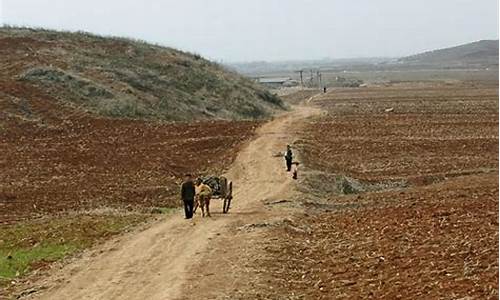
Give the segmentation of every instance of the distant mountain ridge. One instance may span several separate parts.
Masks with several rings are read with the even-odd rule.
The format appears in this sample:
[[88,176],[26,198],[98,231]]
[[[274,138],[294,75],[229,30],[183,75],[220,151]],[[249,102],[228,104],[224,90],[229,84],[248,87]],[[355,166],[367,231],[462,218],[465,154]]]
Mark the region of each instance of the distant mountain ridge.
[[499,54],[499,40],[482,40],[453,47],[429,51],[418,54],[405,57],[399,59],[398,63],[413,65],[424,65],[450,67],[489,67],[498,66]]
[[250,76],[258,77],[263,76],[274,76],[278,77],[286,74],[292,76],[296,76],[298,70],[303,70],[306,74],[311,70],[319,70],[323,72],[364,71],[416,70],[427,69],[477,69],[498,68],[499,56],[499,40],[481,40],[479,41],[447,48],[434,50],[400,58],[384,57],[339,59],[307,60],[299,60],[268,62],[245,62],[228,64],[228,67],[240,73]]

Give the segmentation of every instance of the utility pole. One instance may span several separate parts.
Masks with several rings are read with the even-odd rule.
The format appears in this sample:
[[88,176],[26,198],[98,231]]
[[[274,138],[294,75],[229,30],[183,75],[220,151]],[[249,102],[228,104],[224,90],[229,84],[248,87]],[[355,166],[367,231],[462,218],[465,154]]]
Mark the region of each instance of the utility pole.
[[301,73],[300,74],[300,79],[301,87],[303,87],[303,70],[299,70],[295,72]]

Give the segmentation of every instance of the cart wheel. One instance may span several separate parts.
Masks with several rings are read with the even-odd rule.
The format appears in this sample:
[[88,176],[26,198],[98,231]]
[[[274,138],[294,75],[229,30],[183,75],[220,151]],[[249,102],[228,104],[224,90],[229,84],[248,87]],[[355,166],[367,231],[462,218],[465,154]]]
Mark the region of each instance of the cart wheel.
[[231,206],[231,199],[233,199],[233,197],[231,197],[227,199],[224,199],[224,207],[226,211],[225,213],[226,215],[229,211],[229,207]]
[[[229,212],[232,196],[232,181],[228,181],[226,187],[224,195],[223,209],[223,213],[225,214]],[[226,180],[225,177],[224,180]]]

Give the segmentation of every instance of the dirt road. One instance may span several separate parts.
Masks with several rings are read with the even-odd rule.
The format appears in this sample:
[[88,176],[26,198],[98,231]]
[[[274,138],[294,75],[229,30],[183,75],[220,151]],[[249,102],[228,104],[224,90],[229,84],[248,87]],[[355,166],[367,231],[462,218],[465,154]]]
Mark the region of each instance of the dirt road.
[[[198,279],[197,286],[212,286],[212,294],[216,295],[225,289],[224,280],[219,279],[216,285],[204,281],[209,281],[213,278],[224,278],[225,266],[213,267],[206,267],[206,253],[215,249],[223,250],[224,245],[217,241],[217,237],[226,235],[232,227],[253,223],[256,220],[279,215],[279,210],[271,213],[264,207],[263,200],[284,199],[293,193],[293,180],[285,173],[283,158],[274,156],[294,140],[294,133],[304,119],[320,112],[312,107],[299,106],[292,111],[279,116],[258,129],[257,137],[245,146],[227,173],[227,177],[233,180],[235,187],[234,207],[228,215],[220,215],[221,205],[219,201],[213,200],[212,205],[213,217],[202,219],[198,214],[193,221],[185,221],[181,214],[170,215],[143,231],[129,234],[113,240],[87,253],[81,258],[57,271],[41,285],[45,286],[45,292],[32,295],[38,299],[174,299],[191,297],[196,294],[185,295],[183,292],[196,275],[192,272],[211,269],[211,276]],[[240,243],[236,236],[231,242],[235,244]],[[198,292],[203,296],[203,291]]]

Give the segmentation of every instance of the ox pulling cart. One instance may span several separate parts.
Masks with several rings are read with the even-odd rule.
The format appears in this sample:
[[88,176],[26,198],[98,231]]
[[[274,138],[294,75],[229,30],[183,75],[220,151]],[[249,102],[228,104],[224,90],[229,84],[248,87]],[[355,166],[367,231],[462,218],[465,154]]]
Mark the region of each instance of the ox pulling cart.
[[230,209],[231,201],[233,197],[233,186],[232,181],[228,180],[226,177],[222,176],[219,177],[215,176],[209,176],[200,178],[203,183],[209,186],[212,190],[212,199],[218,199],[223,200],[223,213],[228,213],[229,209]]

